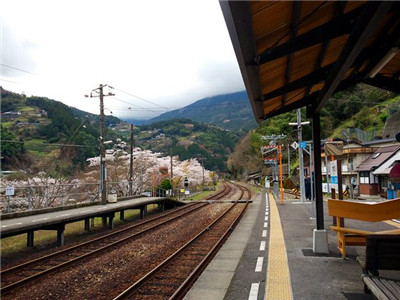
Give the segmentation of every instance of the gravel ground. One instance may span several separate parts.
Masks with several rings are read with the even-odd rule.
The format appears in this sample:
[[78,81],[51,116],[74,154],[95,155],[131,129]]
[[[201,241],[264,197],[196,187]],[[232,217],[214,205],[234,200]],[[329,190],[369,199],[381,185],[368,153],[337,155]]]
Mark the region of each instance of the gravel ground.
[[205,226],[210,223],[212,219],[226,209],[231,204],[213,204],[201,209],[198,213],[189,215],[177,222],[164,226],[148,235],[103,254],[80,263],[73,267],[36,281],[31,285],[26,285],[2,297],[2,299],[109,299],[114,297],[154,267],[171,254]]

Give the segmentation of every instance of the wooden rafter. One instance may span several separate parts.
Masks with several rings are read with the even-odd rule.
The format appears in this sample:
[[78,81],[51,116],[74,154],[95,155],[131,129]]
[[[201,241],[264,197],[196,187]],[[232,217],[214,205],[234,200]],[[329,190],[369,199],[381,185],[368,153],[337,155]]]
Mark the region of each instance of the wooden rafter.
[[337,61],[322,89],[319,96],[313,104],[314,112],[319,112],[324,104],[336,89],[345,74],[352,65],[362,50],[371,35],[375,32],[376,28],[381,20],[387,13],[394,4],[391,2],[369,2],[364,6],[364,10],[360,16]]
[[297,51],[319,44],[327,40],[335,38],[346,34],[350,34],[354,26],[355,20],[365,6],[370,6],[366,3],[365,5],[357,8],[343,15],[337,17],[332,20],[321,25],[303,34],[296,37],[281,45],[267,49],[267,50],[256,58],[259,64],[263,64],[281,57],[286,56]]
[[[321,68],[322,63],[325,57],[328,47],[330,43],[330,40],[327,40],[323,42],[320,53],[319,54],[315,64],[314,70],[317,71]],[[336,4],[336,8],[335,12],[334,17],[335,18],[343,14],[344,9],[346,5],[346,1],[338,1]],[[313,84],[309,84],[307,88],[305,93],[305,97],[309,95]]]
[[[292,39],[296,37],[298,28],[298,24],[300,15],[301,7],[301,2],[299,1],[293,1],[292,15],[290,29],[290,38]],[[290,53],[292,54],[288,55],[286,67],[285,78],[285,82],[287,85],[290,81],[293,63],[294,53]],[[287,94],[285,93],[282,98],[282,102],[285,103],[287,98]]]

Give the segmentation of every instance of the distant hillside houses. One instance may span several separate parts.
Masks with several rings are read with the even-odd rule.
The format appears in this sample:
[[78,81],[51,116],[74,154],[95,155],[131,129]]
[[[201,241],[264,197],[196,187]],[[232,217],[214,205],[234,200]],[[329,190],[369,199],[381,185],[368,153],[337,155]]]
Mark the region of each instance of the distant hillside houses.
[[19,111],[15,112],[11,111],[6,111],[8,112],[1,112],[1,117],[4,118],[8,118],[12,119],[20,116],[21,114],[21,112]]
[[[347,189],[356,197],[364,197],[379,196],[390,199],[400,196],[400,190],[397,196],[389,177],[389,173],[393,166],[400,162],[400,143],[394,138],[386,138],[363,143],[351,141],[345,142],[343,146],[342,155],[335,155],[335,160],[340,160],[341,164],[343,190]],[[322,153],[321,164],[325,185],[329,182],[327,175],[331,178],[330,163],[331,156],[325,159],[325,153]],[[325,192],[331,192],[328,188]]]

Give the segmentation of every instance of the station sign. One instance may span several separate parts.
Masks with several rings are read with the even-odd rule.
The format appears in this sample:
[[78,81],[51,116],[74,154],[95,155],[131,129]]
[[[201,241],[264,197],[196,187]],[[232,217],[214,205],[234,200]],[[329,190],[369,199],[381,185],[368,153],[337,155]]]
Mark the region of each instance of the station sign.
[[299,147],[302,149],[306,149],[307,145],[306,142],[303,141],[299,143]]
[[6,188],[6,196],[14,196],[15,192],[15,190],[13,186],[9,186],[7,187]]

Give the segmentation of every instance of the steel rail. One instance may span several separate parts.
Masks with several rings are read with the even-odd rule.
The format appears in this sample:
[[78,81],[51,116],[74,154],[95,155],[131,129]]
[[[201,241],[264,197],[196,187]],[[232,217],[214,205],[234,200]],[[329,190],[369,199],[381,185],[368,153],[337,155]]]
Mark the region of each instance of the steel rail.
[[232,224],[229,228],[224,234],[218,242],[189,276],[175,292],[169,299],[171,300],[182,299],[190,289],[194,283],[198,278],[207,266],[211,261],[222,245],[226,240],[235,227],[242,217],[248,206],[249,202],[251,199],[251,191],[246,187],[239,184],[234,184],[242,191],[238,200],[242,200],[245,190],[248,194],[248,198],[245,206],[240,213],[235,219]]
[[216,200],[220,199],[226,195],[231,191],[231,187],[225,182],[223,182],[224,185],[222,190],[206,198],[206,200]]
[[[207,233],[209,233],[211,228],[224,218],[238,203],[237,201],[226,210],[216,219],[208,225],[199,233],[193,238],[153,269],[113,299],[116,300],[127,299],[135,293],[147,283],[151,279],[180,255],[192,245]],[[188,287],[196,280],[198,276],[213,257],[222,244],[226,239],[228,235],[234,228],[247,207],[249,202],[247,201],[244,207],[222,236],[200,263],[179,288],[179,294],[187,291]]]
[[[65,267],[71,264],[112,247],[116,245],[127,241],[140,235],[163,225],[183,216],[193,212],[207,205],[207,203],[200,203],[197,205],[190,205],[188,210],[178,215],[156,224],[150,227],[108,244],[95,249],[82,255],[75,257],[71,259],[52,266],[46,270],[37,272],[37,273],[2,287],[0,290],[2,294],[10,292],[11,290],[38,278]],[[116,231],[101,237],[96,238],[87,242],[85,242],[39,258],[16,266],[5,270],[1,272],[2,280],[5,273],[8,276],[12,276],[11,272],[17,272],[17,271],[56,257],[70,253],[81,248],[87,247],[88,245],[100,242],[110,237],[114,237],[117,235],[127,231],[161,219],[167,217],[171,214],[179,212],[188,206],[185,206],[177,211],[175,210],[143,222]]]

